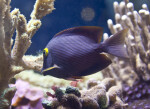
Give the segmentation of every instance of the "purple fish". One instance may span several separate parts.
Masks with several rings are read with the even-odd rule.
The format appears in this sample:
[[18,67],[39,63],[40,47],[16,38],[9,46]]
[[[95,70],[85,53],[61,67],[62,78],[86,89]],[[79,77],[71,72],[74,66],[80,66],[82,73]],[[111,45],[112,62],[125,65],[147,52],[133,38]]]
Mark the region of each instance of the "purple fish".
[[103,53],[108,53],[118,57],[124,58],[128,58],[127,51],[126,53],[126,49],[124,46],[124,42],[125,38],[127,35],[128,29],[124,29],[115,34],[114,35],[103,42],[101,42],[102,37],[103,33],[103,29],[101,27],[91,26],[83,26],[79,27],[76,27],[64,30],[54,36],[43,51],[44,60],[43,65],[42,71],[43,75],[50,75],[59,78],[67,79],[70,78],[80,78],[83,76],[89,75],[97,72],[105,68],[112,63],[109,57],[108,57]]

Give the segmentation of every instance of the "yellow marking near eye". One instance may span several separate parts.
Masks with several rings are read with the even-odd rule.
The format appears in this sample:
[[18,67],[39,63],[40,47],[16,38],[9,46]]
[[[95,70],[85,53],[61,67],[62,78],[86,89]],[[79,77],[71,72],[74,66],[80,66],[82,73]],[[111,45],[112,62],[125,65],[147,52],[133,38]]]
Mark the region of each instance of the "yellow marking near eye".
[[49,52],[48,48],[45,48],[43,51],[45,56],[47,56]]
[[55,68],[58,68],[56,67],[51,67],[49,68],[48,68],[42,71],[44,72],[41,73],[44,73],[46,71],[51,70]]

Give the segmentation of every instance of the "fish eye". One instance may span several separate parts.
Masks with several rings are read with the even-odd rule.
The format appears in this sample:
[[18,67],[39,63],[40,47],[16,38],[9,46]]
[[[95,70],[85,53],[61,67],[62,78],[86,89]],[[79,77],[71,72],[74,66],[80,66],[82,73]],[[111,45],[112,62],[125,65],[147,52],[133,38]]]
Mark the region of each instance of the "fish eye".
[[43,51],[43,55],[46,56],[47,56],[49,52],[48,48],[45,48]]

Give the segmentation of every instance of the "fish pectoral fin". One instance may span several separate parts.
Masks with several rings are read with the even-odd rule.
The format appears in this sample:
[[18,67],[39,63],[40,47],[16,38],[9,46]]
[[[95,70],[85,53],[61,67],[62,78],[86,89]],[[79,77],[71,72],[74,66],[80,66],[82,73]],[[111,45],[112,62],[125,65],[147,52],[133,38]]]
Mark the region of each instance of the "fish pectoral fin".
[[50,70],[55,69],[61,68],[55,64],[53,66],[46,69],[41,72],[43,73]]
[[50,67],[44,70],[43,71],[43,72],[54,69],[55,68],[57,67]]

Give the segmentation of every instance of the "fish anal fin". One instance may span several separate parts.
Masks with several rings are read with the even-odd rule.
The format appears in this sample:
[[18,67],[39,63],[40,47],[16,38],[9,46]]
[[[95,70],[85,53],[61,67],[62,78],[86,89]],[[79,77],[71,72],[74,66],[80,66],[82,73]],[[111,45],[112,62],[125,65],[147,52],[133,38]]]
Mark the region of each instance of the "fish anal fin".
[[79,35],[88,37],[95,41],[97,43],[101,42],[102,37],[103,33],[103,28],[102,27],[94,26],[81,26],[79,27],[75,27],[67,29],[64,30],[56,34],[54,37],[62,36],[68,34],[75,35]]
[[97,64],[100,66],[98,66],[99,68],[97,69],[102,70],[112,63],[111,59],[104,53],[101,53],[99,56]]
[[76,79],[82,79],[82,77],[78,76],[73,76],[65,78],[66,80],[77,81],[79,81]]

